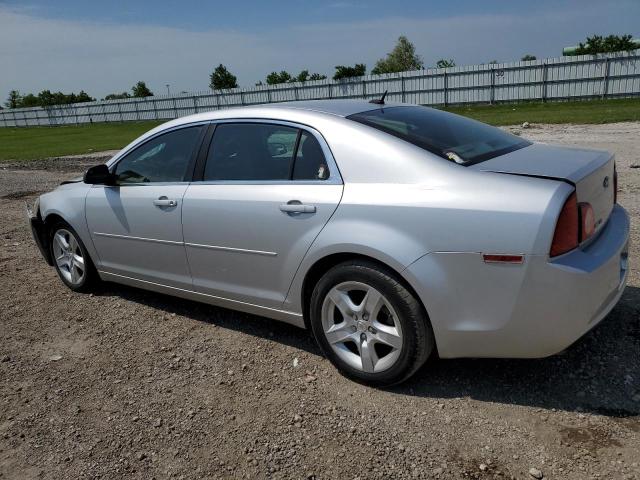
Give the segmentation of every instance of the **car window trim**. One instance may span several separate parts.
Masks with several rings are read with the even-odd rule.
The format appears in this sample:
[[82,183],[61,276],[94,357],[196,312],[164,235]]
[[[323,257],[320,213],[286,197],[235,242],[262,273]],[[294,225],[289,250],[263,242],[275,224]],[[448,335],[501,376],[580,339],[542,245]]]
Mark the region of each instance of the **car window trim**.
[[291,179],[295,165],[297,153],[298,141],[296,145],[289,179],[267,180],[204,180],[204,173],[208,156],[213,140],[213,129],[211,132],[211,139],[205,138],[205,141],[209,142],[206,148],[201,148],[201,153],[205,150],[204,158],[198,157],[202,164],[197,165],[195,174],[192,182],[201,185],[220,185],[224,184],[237,185],[280,185],[284,184],[309,185],[325,184],[330,185],[343,184],[343,180],[336,162],[330,149],[324,137],[314,128],[308,125],[284,120],[259,118],[250,118],[230,118],[211,120],[210,123],[214,125],[214,130],[216,125],[227,123],[256,123],[288,127],[297,129],[299,138],[304,133],[311,135],[317,140],[322,150],[326,162],[329,169],[329,177],[323,180],[319,179],[311,180],[295,180]]
[[192,181],[195,168],[196,168],[198,155],[202,147],[203,141],[209,131],[210,126],[210,122],[205,121],[191,123],[178,125],[161,131],[153,135],[134,145],[125,152],[120,153],[116,159],[109,165],[109,171],[114,174],[118,164],[125,158],[139,148],[161,136],[183,129],[201,126],[203,128],[195,144],[190,156],[184,177],[181,181],[145,182],[137,182],[125,183],[114,185],[115,187],[175,185],[188,184]]

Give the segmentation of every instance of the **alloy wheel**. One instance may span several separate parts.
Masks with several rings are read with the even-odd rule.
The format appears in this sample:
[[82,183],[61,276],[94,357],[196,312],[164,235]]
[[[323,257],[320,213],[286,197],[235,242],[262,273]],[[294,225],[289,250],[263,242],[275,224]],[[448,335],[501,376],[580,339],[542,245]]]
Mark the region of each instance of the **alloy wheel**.
[[324,336],[337,356],[354,369],[368,373],[376,373],[386,370],[394,365],[401,353],[403,344],[402,328],[397,315],[387,298],[372,286],[360,282],[348,281],[334,286],[327,294],[323,302],[321,318]]
[[57,230],[53,237],[53,250],[54,258],[57,268],[65,280],[70,284],[74,286],[80,285],[83,281],[86,274],[85,259],[79,244],[74,235],[68,230],[62,228]]

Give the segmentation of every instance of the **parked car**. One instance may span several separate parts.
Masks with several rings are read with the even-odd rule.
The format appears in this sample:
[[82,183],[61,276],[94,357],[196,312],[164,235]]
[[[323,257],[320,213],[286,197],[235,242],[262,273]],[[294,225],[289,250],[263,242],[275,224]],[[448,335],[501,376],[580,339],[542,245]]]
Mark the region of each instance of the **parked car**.
[[601,321],[617,303],[626,284],[629,216],[616,202],[617,181],[613,155],[601,151],[536,144],[493,127],[456,115],[416,105],[337,100],[284,103],[207,112],[170,121],[142,135],[105,164],[90,168],[82,179],[66,183],[40,197],[30,214],[31,227],[42,254],[71,290],[86,291],[102,279],[261,315],[310,329],[326,357],[348,377],[376,385],[392,385],[408,378],[431,357],[543,357],[562,351]]

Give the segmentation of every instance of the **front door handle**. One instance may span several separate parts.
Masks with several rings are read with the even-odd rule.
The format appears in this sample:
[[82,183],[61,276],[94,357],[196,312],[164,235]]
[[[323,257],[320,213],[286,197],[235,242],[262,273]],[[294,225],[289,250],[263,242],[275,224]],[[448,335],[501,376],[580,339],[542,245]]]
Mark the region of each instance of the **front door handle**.
[[282,212],[289,213],[316,213],[316,206],[303,204],[296,200],[292,200],[285,204],[280,204],[279,208]]
[[168,199],[166,196],[162,196],[152,202],[154,205],[160,207],[173,207],[177,206],[177,201],[172,199]]

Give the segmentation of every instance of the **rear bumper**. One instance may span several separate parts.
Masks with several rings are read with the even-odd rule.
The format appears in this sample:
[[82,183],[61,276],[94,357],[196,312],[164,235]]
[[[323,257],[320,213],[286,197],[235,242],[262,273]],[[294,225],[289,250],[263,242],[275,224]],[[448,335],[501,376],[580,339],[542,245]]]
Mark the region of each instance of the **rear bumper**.
[[623,208],[616,205],[607,223],[596,240],[586,247],[572,251],[552,261],[546,256],[527,256],[524,265],[485,264],[479,253],[441,253],[429,254],[408,267],[405,273],[426,306],[432,323],[440,356],[444,358],[461,357],[491,357],[532,358],[548,356],[564,350],[601,321],[619,301],[627,282],[628,266],[629,217]]
[[33,211],[26,203],[25,206],[26,214],[32,234],[34,240],[41,254],[47,263],[52,266],[53,262],[50,254],[49,241],[45,225],[40,216],[39,210]]

